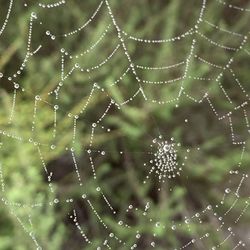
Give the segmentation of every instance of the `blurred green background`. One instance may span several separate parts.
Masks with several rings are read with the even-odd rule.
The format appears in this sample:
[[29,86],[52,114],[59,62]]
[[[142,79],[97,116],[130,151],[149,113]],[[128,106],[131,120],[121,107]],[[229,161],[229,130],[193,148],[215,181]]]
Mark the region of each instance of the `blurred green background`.
[[[8,21],[0,37],[0,71],[4,75],[0,79],[0,190],[1,194],[0,213],[0,249],[6,250],[47,249],[51,250],[64,249],[210,249],[249,249],[249,188],[248,175],[250,159],[248,138],[249,130],[249,65],[250,45],[248,40],[250,15],[250,2],[242,0],[227,1],[211,0],[206,1],[202,22],[198,21],[203,1],[193,0],[136,0],[110,0],[109,4],[132,62],[128,60],[105,1],[101,5],[92,21],[91,17],[101,2],[94,0],[89,1],[71,0],[54,8],[44,8],[36,1],[13,1]],[[177,152],[177,162],[185,162],[179,175],[161,182],[157,173],[153,171],[147,182],[142,184],[150,170],[150,160],[157,149],[151,147],[153,138],[160,140],[159,135],[165,140],[180,143]],[[0,29],[5,21],[10,1],[0,0]],[[90,146],[92,126],[104,113],[105,115],[96,128],[92,145]],[[61,57],[64,52],[64,75],[79,66],[62,81],[61,76]],[[82,197],[83,193],[87,196],[96,211],[107,227],[105,228],[89,204]],[[96,190],[100,187],[117,214],[112,213],[101,193]],[[93,177],[89,152],[90,147],[97,178]],[[112,98],[121,108],[114,106],[105,113]],[[79,185],[74,158],[84,185]],[[167,42],[148,42],[154,40],[167,39],[178,37]],[[30,18],[33,14],[32,31],[29,39]],[[38,51],[27,58],[27,46],[30,42],[29,52]],[[139,86],[131,66],[141,80]],[[57,95],[53,91],[63,82]],[[58,108],[55,127],[55,104]],[[151,205],[144,216],[146,204]],[[87,236],[91,243],[87,243],[83,235]],[[65,35],[79,28],[78,32]],[[182,85],[184,90],[178,98]],[[178,35],[191,32],[183,37]],[[52,4],[44,0],[42,4]],[[199,30],[195,34],[195,24]],[[191,45],[195,38],[193,51]],[[205,209],[211,205],[214,209]],[[131,211],[125,212],[132,205]],[[119,238],[111,237],[112,233]]]

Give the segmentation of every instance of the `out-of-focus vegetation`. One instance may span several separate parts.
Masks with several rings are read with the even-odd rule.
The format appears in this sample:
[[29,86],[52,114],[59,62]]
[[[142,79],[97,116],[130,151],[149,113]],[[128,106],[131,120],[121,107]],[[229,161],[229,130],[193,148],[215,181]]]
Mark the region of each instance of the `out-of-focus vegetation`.
[[[110,134],[99,130],[95,137],[93,146],[97,151],[105,148],[105,156],[96,153],[94,159],[98,178],[94,180],[87,152],[89,146],[91,126],[104,112],[111,98],[120,104],[133,96],[139,88],[132,71],[116,84],[111,85],[126,71],[130,64],[121,46],[108,61],[97,69],[87,72],[75,71],[63,82],[58,99],[48,93],[56,88],[61,79],[61,47],[73,56],[65,59],[65,72],[69,72],[76,62],[83,68],[90,68],[103,62],[112,52],[120,42],[105,4],[92,22],[74,35],[66,37],[61,35],[82,26],[91,16],[100,2],[94,1],[71,0],[60,7],[47,9],[39,7],[37,1],[15,1],[6,28],[0,38],[0,72],[4,73],[0,81],[0,165],[4,183],[1,187],[0,224],[0,250],[23,250],[36,248],[35,239],[43,249],[96,249],[112,231],[126,243],[126,247],[114,240],[110,242],[111,249],[129,249],[136,241],[139,249],[150,249],[148,242],[155,240],[155,249],[174,249],[184,245],[191,239],[198,238],[207,232],[211,235],[204,241],[198,240],[187,249],[210,249],[223,241],[228,234],[228,227],[232,228],[235,235],[220,246],[220,249],[231,249],[241,240],[249,244],[249,208],[238,223],[234,222],[244,209],[249,192],[249,184],[246,178],[239,191],[239,199],[230,213],[223,217],[225,225],[217,231],[221,224],[209,213],[199,220],[172,230],[173,221],[178,223],[211,205],[220,204],[226,188],[231,188],[231,192],[217,209],[217,213],[222,216],[234,202],[236,191],[243,174],[247,174],[250,161],[248,141],[248,125],[246,119],[249,115],[249,106],[235,108],[248,100],[249,86],[249,40],[238,51],[223,49],[222,46],[239,48],[243,38],[217,29],[208,24],[205,20],[232,32],[249,35],[249,12],[230,8],[216,1],[207,1],[203,21],[199,26],[199,32],[208,37],[211,42],[197,33],[169,43],[145,43],[132,40],[129,36],[147,39],[167,39],[185,33],[195,25],[201,8],[201,1],[170,0],[166,1],[133,0],[109,1],[118,25],[123,31],[123,38],[134,65],[153,67],[166,66],[186,61],[194,38],[196,43],[187,76],[183,81],[185,92],[177,102],[162,103],[178,96],[181,81],[154,84],[141,81],[147,100],[140,94],[120,109],[110,110],[102,123],[111,129]],[[142,152],[149,152],[152,138],[158,137],[159,132],[168,140],[172,137],[181,144],[178,155],[180,161],[189,149],[188,158],[180,176],[159,184],[157,177],[153,175],[146,185],[141,184],[150,170],[143,165],[150,157]],[[183,76],[185,64],[164,70],[148,70],[136,68],[138,76],[143,80],[160,82]],[[21,67],[26,54],[30,15],[34,11],[38,18],[34,20],[31,43],[31,52],[42,45],[38,53],[29,58],[23,71],[11,80],[7,79]],[[104,91],[94,91],[86,109],[77,120],[75,144],[72,143],[74,119],[88,100],[92,88],[95,81]],[[129,204],[143,208],[149,200],[150,206],[147,217],[136,211],[128,217],[125,211]],[[110,229],[105,230],[94,213],[81,197],[83,193],[87,194],[98,213]],[[77,213],[78,222],[93,244],[87,244],[70,217],[74,208]],[[80,173],[83,180],[83,187],[79,186],[70,151],[70,147],[74,147]],[[234,128],[235,141],[246,141],[245,154],[241,162],[242,145],[233,145],[232,140],[230,122],[227,115],[229,111]],[[99,184],[118,214],[113,215],[96,190]],[[0,26],[4,22],[10,1],[0,0]],[[12,121],[9,123],[13,102],[13,81],[19,84]],[[34,131],[32,127],[35,99],[36,94],[43,100],[37,106]],[[53,174],[51,180],[55,192],[51,193],[47,177],[44,170],[45,166]],[[56,134],[53,138],[54,120],[54,105],[58,105]],[[224,69],[231,57],[235,60],[229,65],[242,85],[238,84],[230,70]],[[244,8],[250,8],[249,1],[229,1]],[[217,117],[204,96],[207,92],[218,113]],[[130,229],[118,226],[116,221],[123,221],[131,225]],[[39,142],[44,162],[40,158],[38,149],[33,142]],[[150,219],[161,222],[161,227],[153,227]],[[109,27],[103,39],[92,49],[107,27]],[[47,29],[57,37],[54,41],[46,34]],[[193,55],[201,57],[215,65],[203,62]],[[139,240],[135,238],[137,230],[143,235]],[[91,50],[83,56],[74,57],[86,50]],[[221,86],[227,91],[231,101],[223,93]],[[238,171],[238,174],[230,174],[229,170]],[[219,82],[215,79],[222,72]],[[160,184],[162,192],[156,191]],[[225,119],[217,119],[225,114]],[[50,145],[57,146],[53,151]],[[24,138],[19,140],[14,136]]]

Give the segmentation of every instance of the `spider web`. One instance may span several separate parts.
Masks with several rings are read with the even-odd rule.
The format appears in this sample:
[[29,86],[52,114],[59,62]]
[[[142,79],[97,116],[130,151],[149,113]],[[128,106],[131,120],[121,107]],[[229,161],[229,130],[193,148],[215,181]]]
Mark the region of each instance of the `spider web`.
[[[245,79],[236,70],[242,54],[249,59],[248,38],[249,31],[240,33],[226,29],[214,23],[209,17],[212,7],[230,9],[241,16],[248,15],[248,8],[218,0],[212,1],[200,1],[199,13],[191,27],[183,33],[170,38],[151,39],[139,34],[131,34],[119,25],[119,16],[115,15],[110,1],[106,0],[100,1],[84,23],[77,27],[64,32],[64,28],[56,27],[46,22],[46,14],[55,10],[70,9],[71,1],[62,1],[36,4],[37,10],[29,13],[29,23],[26,35],[26,48],[21,66],[11,73],[0,73],[1,80],[13,86],[11,90],[12,98],[1,113],[1,159],[8,158],[9,165],[0,162],[1,201],[13,218],[18,222],[20,231],[27,235],[35,249],[53,249],[49,241],[46,247],[41,235],[36,233],[36,227],[44,207],[48,206],[54,209],[72,208],[67,215],[76,233],[81,235],[83,249],[148,249],[160,247],[167,249],[218,249],[229,245],[233,249],[248,249],[249,239],[241,239],[237,226],[248,212],[249,196],[240,190],[249,179],[244,164],[246,156],[249,127],[249,97]],[[15,162],[15,155],[19,155],[26,167],[33,166],[42,169],[47,180],[48,190],[47,197],[36,195],[37,190],[28,191],[24,201],[6,194],[7,190],[11,190],[11,181],[19,182],[18,175],[10,181],[5,179],[5,172],[11,172]],[[226,185],[222,187],[214,185],[214,192],[218,192],[218,199],[211,203],[198,205],[196,214],[190,214],[185,207],[185,197],[176,186],[176,182],[185,187],[195,178],[192,168],[197,168],[209,178],[202,180],[199,195],[193,186],[187,191],[190,196],[197,195],[201,201],[203,192],[207,192],[205,184],[216,171],[224,171],[227,179]],[[60,177],[56,176],[50,163],[58,155],[68,155],[73,169],[77,191],[69,191],[59,194],[54,181]],[[147,49],[176,50],[175,58],[164,60],[171,63],[164,65],[154,65],[153,61],[145,65],[131,53],[131,45],[135,45],[139,52]],[[45,74],[49,67],[35,70],[36,74],[28,77],[29,81],[24,87],[21,77],[39,60],[44,60],[38,55],[43,52],[50,58],[50,46],[57,51],[56,57],[51,58],[58,74],[57,76],[47,75],[45,80],[39,84],[39,75]],[[84,49],[64,46],[64,42],[78,36],[96,21],[101,14],[107,26],[100,31],[97,27],[94,42],[90,40],[91,36],[86,38],[90,45]],[[142,102],[148,109],[164,111],[164,107],[172,107],[173,112],[168,124],[160,124],[159,119],[152,114],[148,119],[153,122],[152,129],[149,135],[140,121],[144,121],[144,110],[137,114],[134,107],[141,107]],[[203,156],[213,157],[214,152],[210,152],[209,145],[214,140],[218,148],[224,148],[221,162],[224,167],[223,157],[232,155],[232,164],[223,170],[218,166],[203,167]],[[94,220],[102,238],[97,241],[94,234],[78,219],[82,209],[88,212],[85,216]],[[184,139],[172,134],[177,126],[193,136],[200,133],[199,128],[207,130],[207,137],[200,140]],[[10,24],[15,1],[10,0],[6,16],[0,29],[0,36],[3,37]],[[108,52],[105,58],[100,58],[94,51],[106,40],[112,44],[113,50]],[[180,198],[176,200],[168,196],[168,206],[176,207],[176,214],[166,213],[167,205],[157,208],[159,201],[168,193]],[[131,174],[127,178],[127,182],[116,185],[120,177],[119,163],[123,162]],[[201,115],[190,113],[185,108],[189,105],[202,108],[207,112]],[[228,52],[219,62],[213,60],[213,55],[222,51]],[[34,39],[37,25],[43,30],[42,39]],[[24,176],[26,182],[40,181],[42,177]],[[149,195],[152,185],[157,191],[157,202]],[[120,74],[112,73],[113,61],[120,66]],[[22,158],[22,153],[31,155],[35,158],[30,162]],[[212,52],[210,58],[205,57],[202,45]],[[108,75],[108,81],[98,82],[99,75]],[[94,111],[96,99],[100,102],[101,111]],[[222,128],[227,128],[226,137],[221,140],[215,138],[222,138]],[[171,241],[175,234],[183,239],[179,242]],[[131,189],[134,194],[128,198],[126,193],[126,189]],[[137,142],[143,140],[143,148],[136,148]],[[30,100],[31,105],[21,104],[21,100]],[[207,113],[213,113],[213,121],[208,120]],[[111,186],[114,194],[107,193],[107,186]],[[137,122],[133,124],[130,116],[137,116]],[[132,79],[132,84],[125,86],[126,79]],[[136,215],[143,219],[139,221],[132,220]],[[110,162],[117,164],[114,169],[109,167]],[[120,205],[118,197],[126,197]],[[91,65],[93,57],[99,62]],[[121,146],[116,141],[117,137],[121,138]],[[60,12],[55,12],[56,17],[60,19]],[[54,162],[56,168],[60,167],[60,163]],[[143,171],[143,178],[136,174]],[[186,52],[180,49],[186,44]],[[72,96],[73,90],[80,95]],[[24,3],[23,7],[28,8],[29,4]],[[234,93],[241,93],[240,98]],[[239,129],[244,123],[244,130]],[[57,82],[51,86],[50,81]],[[192,72],[203,72],[196,75]],[[226,105],[221,107],[222,100]],[[125,202],[131,198],[130,204]],[[24,116],[28,119],[23,123]],[[143,159],[143,164],[137,159]],[[79,198],[82,202],[79,208]],[[86,66],[88,59],[91,63]],[[115,174],[117,180],[112,179]]]

